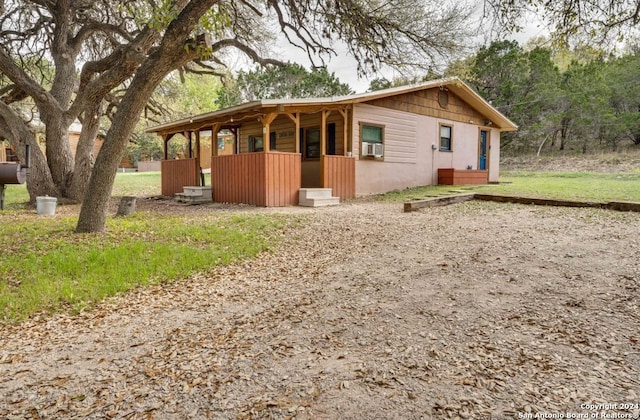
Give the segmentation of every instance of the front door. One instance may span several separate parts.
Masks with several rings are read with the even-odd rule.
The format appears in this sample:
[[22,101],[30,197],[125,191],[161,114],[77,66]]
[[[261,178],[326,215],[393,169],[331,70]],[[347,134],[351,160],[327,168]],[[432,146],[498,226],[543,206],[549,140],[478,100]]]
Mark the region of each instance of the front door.
[[479,145],[479,154],[478,169],[482,170],[486,170],[488,165],[487,158],[488,143],[489,135],[488,131],[484,130],[480,130]]

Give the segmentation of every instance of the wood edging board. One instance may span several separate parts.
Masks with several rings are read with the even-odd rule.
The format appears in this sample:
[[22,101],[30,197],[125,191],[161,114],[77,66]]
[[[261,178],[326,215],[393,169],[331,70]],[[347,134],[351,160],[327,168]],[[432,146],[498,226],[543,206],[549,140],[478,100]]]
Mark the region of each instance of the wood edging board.
[[411,212],[419,209],[424,208],[448,205],[473,200],[489,201],[507,203],[550,206],[557,206],[583,208],[599,208],[620,211],[627,211],[640,212],[640,203],[623,201],[600,202],[554,199],[549,199],[491,194],[470,193],[465,194],[441,197],[412,201],[404,203],[404,212]]
[[454,204],[463,202],[473,200],[475,195],[473,192],[468,194],[462,194],[439,197],[422,200],[413,201],[404,203],[404,212],[409,212],[417,210],[422,208],[442,206]]

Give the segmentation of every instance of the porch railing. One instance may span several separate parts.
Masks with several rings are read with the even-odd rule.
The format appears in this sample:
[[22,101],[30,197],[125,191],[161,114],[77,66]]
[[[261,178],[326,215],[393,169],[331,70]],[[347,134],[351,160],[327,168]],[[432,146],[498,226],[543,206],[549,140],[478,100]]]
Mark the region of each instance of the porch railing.
[[345,156],[327,155],[322,157],[322,184],[324,188],[332,188],[333,196],[336,196],[343,200],[355,198],[355,158]]
[[241,203],[259,206],[289,206],[298,204],[298,195],[301,184],[301,155],[294,153],[270,152],[256,152],[212,157],[211,170],[211,181],[214,201],[218,202]]
[[193,158],[188,159],[166,160],[161,161],[161,194],[164,196],[172,196],[177,193],[182,193],[185,186],[195,186],[199,185],[198,174],[197,159]]

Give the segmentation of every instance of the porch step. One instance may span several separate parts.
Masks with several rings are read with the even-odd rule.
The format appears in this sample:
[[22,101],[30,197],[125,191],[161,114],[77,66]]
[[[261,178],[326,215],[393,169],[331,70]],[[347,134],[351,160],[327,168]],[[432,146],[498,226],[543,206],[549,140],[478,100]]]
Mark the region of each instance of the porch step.
[[200,197],[207,198],[211,199],[212,195],[212,186],[184,186],[182,195],[187,196]]
[[205,203],[212,201],[212,191],[211,186],[188,186],[183,188],[183,193],[176,193],[175,196],[176,201],[192,204]]
[[332,188],[301,188],[299,191],[299,206],[316,207],[337,205],[341,202],[339,197],[332,197]]

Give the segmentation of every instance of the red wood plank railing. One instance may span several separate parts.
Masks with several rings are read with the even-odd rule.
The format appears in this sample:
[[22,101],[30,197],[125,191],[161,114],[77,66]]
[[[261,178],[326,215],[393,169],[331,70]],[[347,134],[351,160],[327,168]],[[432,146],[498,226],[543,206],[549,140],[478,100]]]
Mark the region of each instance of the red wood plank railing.
[[218,202],[241,203],[259,206],[284,206],[297,205],[301,179],[301,154],[276,152],[256,152],[212,157],[211,170],[211,179],[214,201]]
[[343,200],[355,198],[355,157],[328,155],[322,157],[322,176],[324,188],[332,188],[332,194]]
[[185,186],[195,186],[199,185],[198,176],[197,159],[193,158],[188,159],[166,160],[161,161],[161,192],[163,196],[172,196],[177,193],[182,193]]

